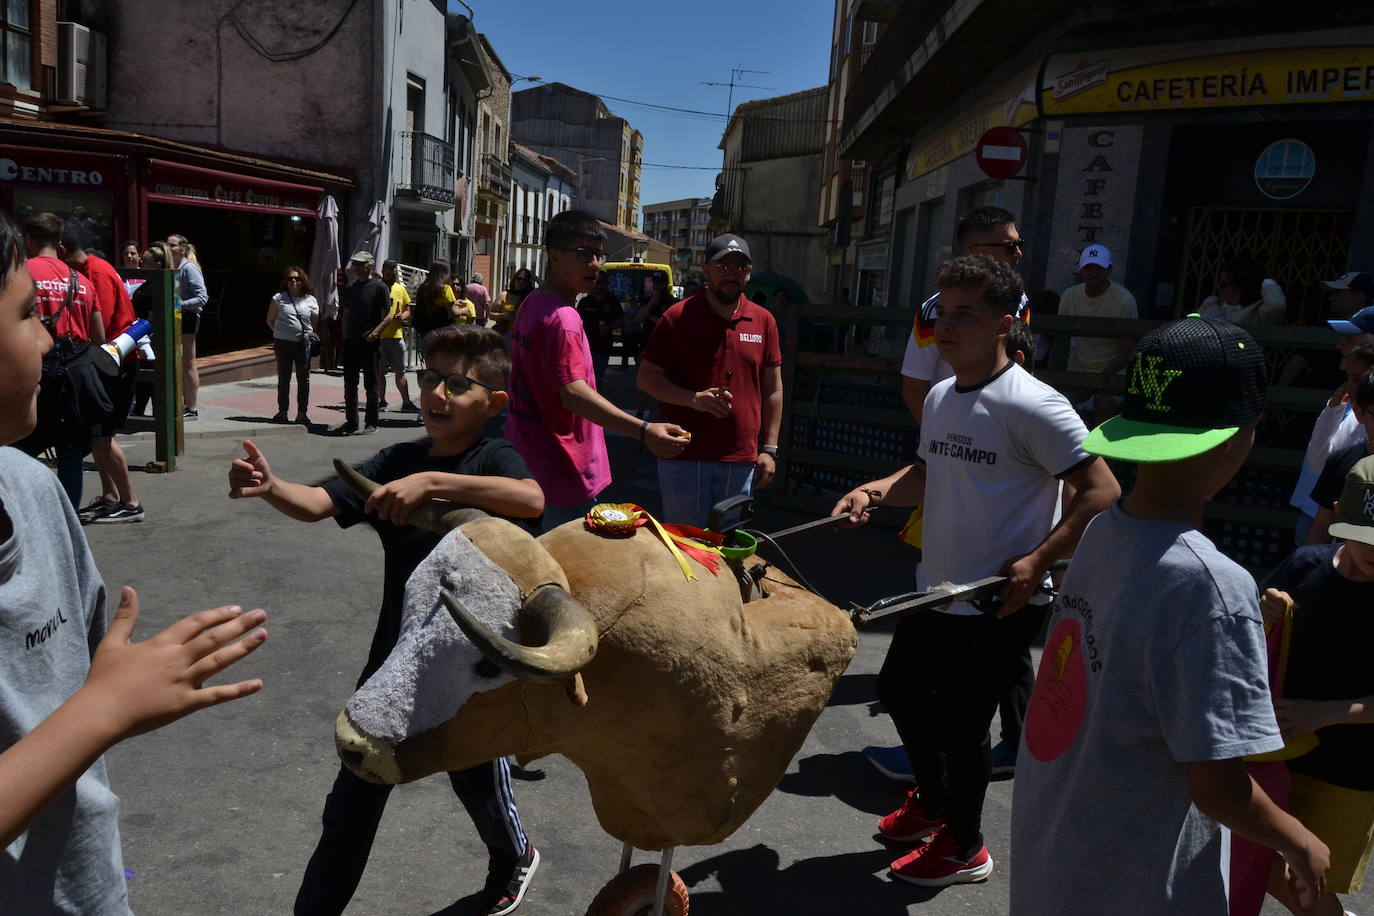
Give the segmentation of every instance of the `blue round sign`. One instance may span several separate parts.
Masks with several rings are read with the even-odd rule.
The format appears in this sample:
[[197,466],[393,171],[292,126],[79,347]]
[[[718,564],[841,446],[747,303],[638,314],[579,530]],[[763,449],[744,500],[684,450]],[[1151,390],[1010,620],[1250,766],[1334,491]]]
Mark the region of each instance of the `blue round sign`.
[[1259,190],[1267,197],[1277,200],[1286,200],[1297,196],[1310,184],[1315,174],[1315,157],[1310,147],[1302,141],[1290,138],[1274,142],[1264,149],[1257,158],[1254,169],[1255,182]]

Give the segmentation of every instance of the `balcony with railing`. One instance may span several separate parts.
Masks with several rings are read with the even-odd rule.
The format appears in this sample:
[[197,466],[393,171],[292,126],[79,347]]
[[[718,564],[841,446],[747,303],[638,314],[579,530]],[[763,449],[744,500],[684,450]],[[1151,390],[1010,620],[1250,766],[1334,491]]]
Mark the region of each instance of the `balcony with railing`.
[[399,135],[402,157],[402,170],[393,196],[398,205],[432,212],[440,212],[454,208],[455,202],[455,157],[452,145],[436,137],[418,131],[401,131]]
[[511,192],[512,174],[509,164],[492,153],[485,153],[483,157],[483,169],[482,180],[479,184],[479,189],[507,200],[509,200]]

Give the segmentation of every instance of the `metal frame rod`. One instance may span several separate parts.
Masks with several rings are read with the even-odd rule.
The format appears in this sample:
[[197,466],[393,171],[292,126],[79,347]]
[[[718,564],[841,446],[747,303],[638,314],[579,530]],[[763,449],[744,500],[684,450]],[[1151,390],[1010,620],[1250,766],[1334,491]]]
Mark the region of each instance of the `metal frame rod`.
[[669,847],[663,850],[659,870],[658,879],[651,916],[663,916],[667,886],[672,874],[671,867],[673,854],[675,847]]

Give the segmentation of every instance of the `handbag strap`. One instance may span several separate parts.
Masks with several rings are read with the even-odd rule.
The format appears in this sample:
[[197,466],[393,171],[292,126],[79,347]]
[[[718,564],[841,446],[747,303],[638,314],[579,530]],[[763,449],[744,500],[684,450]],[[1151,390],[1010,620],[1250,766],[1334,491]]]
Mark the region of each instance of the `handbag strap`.
[[288,290],[286,294],[295,313],[298,321],[301,327],[301,334],[302,338],[308,337],[313,330],[306,320],[302,317],[293,295]]

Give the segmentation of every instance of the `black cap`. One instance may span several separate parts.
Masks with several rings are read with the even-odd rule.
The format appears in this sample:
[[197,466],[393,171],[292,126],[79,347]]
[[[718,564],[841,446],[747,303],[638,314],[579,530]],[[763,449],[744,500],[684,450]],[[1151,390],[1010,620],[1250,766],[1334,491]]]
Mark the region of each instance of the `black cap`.
[[1192,316],[1155,329],[1143,338],[1132,353],[1127,391],[1121,414],[1100,425],[1083,443],[1086,451],[1112,458],[1140,462],[1177,461],[1200,454],[1228,440],[1239,428],[1257,420],[1263,412],[1268,372],[1262,349],[1240,326]]
[[752,263],[752,258],[749,247],[746,241],[737,235],[728,233],[715,237],[706,248],[705,258],[708,263],[716,261],[731,253],[739,253]]

